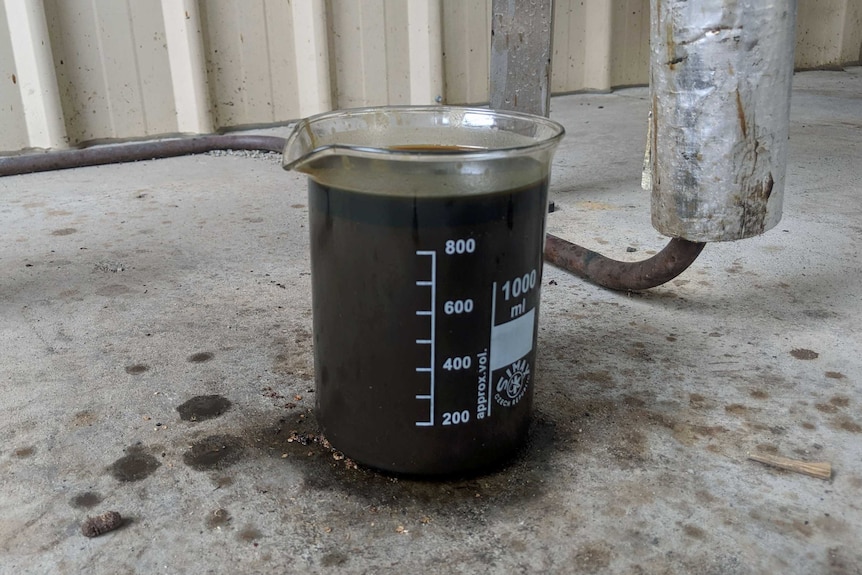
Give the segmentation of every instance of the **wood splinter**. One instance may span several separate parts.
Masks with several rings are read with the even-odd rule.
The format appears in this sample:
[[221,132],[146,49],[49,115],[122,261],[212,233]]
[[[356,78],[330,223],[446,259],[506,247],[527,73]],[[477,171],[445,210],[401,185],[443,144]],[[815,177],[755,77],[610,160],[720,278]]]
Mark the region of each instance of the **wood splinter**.
[[827,462],[809,462],[771,455],[748,453],[748,459],[781,469],[810,476],[821,479],[830,479],[832,474],[831,463]]

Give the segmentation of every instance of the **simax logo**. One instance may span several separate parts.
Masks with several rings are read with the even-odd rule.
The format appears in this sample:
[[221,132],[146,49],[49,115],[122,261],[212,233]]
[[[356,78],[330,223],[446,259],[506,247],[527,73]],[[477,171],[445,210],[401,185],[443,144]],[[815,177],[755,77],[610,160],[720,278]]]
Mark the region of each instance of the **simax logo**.
[[501,406],[508,407],[515,405],[520,402],[524,395],[528,386],[531,372],[530,365],[525,359],[521,359],[510,365],[506,370],[505,376],[501,377],[498,382],[496,388],[495,399]]

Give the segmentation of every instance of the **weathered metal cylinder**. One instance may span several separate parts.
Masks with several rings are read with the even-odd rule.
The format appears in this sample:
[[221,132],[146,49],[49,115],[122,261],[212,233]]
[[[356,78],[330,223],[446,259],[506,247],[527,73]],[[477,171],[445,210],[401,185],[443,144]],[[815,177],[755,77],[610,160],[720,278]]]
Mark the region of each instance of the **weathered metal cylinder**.
[[796,0],[651,0],[651,92],[650,169],[652,184],[652,225],[663,234],[699,242],[736,240],[761,234],[780,222],[785,178],[791,80],[793,71]]

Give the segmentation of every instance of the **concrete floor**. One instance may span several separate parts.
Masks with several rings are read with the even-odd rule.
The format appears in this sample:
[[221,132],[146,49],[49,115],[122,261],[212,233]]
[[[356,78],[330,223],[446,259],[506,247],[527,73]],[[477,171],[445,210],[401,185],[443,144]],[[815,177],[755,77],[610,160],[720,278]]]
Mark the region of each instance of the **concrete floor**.
[[[321,445],[288,439],[314,434],[310,290],[304,178],[281,170],[275,157],[201,156],[0,179],[0,573],[236,573],[306,572],[383,573],[862,573],[862,358],[859,251],[862,246],[862,67],[840,72],[808,72],[795,76],[785,212],[779,227],[753,240],[709,245],[694,266],[670,284],[638,295],[606,292],[548,266],[544,276],[535,413],[529,446],[513,464],[489,475],[458,481],[424,483],[349,467]],[[618,257],[638,258],[660,248],[664,241],[649,225],[649,196],[639,189],[647,104],[645,88],[554,98],[553,114],[569,131],[555,161],[552,196],[560,210],[548,217],[550,231]],[[746,459],[750,451],[832,463],[831,481],[775,470]],[[81,520],[111,508],[128,518],[121,529],[90,540],[80,535]],[[210,401],[195,421],[183,420],[177,407],[202,395],[221,395],[231,404]],[[224,447],[215,461],[205,453],[212,444]]]

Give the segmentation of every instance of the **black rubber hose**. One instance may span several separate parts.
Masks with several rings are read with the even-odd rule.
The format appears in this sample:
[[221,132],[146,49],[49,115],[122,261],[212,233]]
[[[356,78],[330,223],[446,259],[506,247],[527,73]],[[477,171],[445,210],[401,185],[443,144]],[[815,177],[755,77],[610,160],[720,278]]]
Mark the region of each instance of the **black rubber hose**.
[[[122,144],[101,145],[86,148],[5,156],[0,156],[0,176],[7,176],[73,168],[200,154],[216,150],[241,150],[283,152],[285,138],[269,136],[245,135],[206,135],[194,137]],[[620,262],[578,245],[547,234],[544,256],[548,262],[588,281],[612,290],[637,291],[652,288],[671,280],[688,268],[706,244],[675,238],[660,252],[651,258],[638,262]]]

